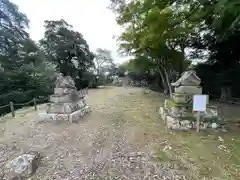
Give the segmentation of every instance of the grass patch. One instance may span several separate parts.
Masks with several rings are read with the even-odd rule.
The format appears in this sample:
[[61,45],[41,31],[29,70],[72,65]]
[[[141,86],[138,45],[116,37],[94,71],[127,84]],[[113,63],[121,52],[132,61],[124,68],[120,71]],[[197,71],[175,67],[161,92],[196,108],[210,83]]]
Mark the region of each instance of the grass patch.
[[[173,132],[166,129],[162,121],[158,115],[158,108],[163,105],[165,98],[158,93],[151,93],[138,95],[137,100],[135,95],[133,100],[128,99],[128,101],[132,101],[132,112],[127,116],[134,116],[131,122],[136,124],[144,128],[147,135],[148,143],[152,142],[156,144],[157,150],[155,151],[156,155],[156,158],[160,163],[170,161],[173,159],[187,167],[187,172],[192,179],[204,179],[232,180],[239,179],[240,175],[240,140],[236,137],[240,137],[240,131],[231,131],[224,133],[208,131],[197,133],[195,131],[189,132]],[[163,146],[159,145],[163,140],[167,140],[172,149],[166,152],[162,151]],[[238,117],[232,118],[233,114],[229,113],[231,117],[227,116],[228,113],[222,115],[229,121]],[[240,114],[235,116],[240,117]],[[228,112],[226,109],[225,112]]]
[[[227,140],[221,141],[217,139],[218,135],[217,134],[211,135],[205,135],[199,136],[198,134],[194,133],[187,135],[182,134],[178,133],[173,137],[178,139],[179,145],[177,151],[184,153],[189,156],[185,158],[191,158],[194,162],[192,166],[195,166],[197,170],[196,173],[195,179],[204,178],[212,178],[217,177],[220,179],[236,179],[240,175],[236,168],[237,164],[240,164],[237,151],[233,151],[233,149],[227,144],[231,143]],[[237,146],[233,145],[234,149],[240,150]]]
[[167,153],[162,150],[158,150],[158,151],[154,153],[154,156],[155,160],[156,160],[162,163],[170,162],[171,160]]
[[113,125],[115,129],[119,129],[120,128],[127,122],[125,118],[124,120],[123,115],[122,117],[118,116],[120,117],[115,117],[113,120]]

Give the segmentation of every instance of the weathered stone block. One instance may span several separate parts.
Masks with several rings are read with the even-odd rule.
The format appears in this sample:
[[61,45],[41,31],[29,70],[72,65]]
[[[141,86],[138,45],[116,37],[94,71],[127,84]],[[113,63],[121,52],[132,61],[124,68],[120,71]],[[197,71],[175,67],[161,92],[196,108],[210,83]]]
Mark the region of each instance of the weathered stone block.
[[54,88],[54,94],[58,95],[62,96],[60,95],[72,94],[76,91],[75,90],[70,88]]
[[181,126],[180,126],[179,122],[176,121],[172,124],[171,129],[174,130],[181,130]]
[[164,108],[169,114],[175,117],[176,116],[181,116],[187,112],[192,112],[191,107],[188,107],[190,106],[186,103],[177,103],[173,100],[169,99],[165,101]]
[[49,117],[50,118],[44,120],[57,121],[69,121],[69,115],[67,114],[49,114],[48,113]]
[[75,93],[71,93],[73,94],[60,95],[62,96],[58,95],[54,95],[56,94],[50,96],[50,102],[59,103],[67,103],[72,102],[80,100],[79,99],[78,95]]
[[203,130],[207,129],[208,127],[208,123],[205,123],[201,122],[200,125],[200,129]]
[[159,113],[161,117],[164,122],[166,121],[166,113],[164,107],[160,107],[159,109]]
[[207,108],[205,112],[204,111],[204,115],[206,118],[210,118],[217,117],[219,114],[217,107],[215,108]]
[[75,83],[71,77],[69,76],[63,76],[62,74],[58,74],[60,75],[57,77],[56,83],[56,87],[59,88],[69,88],[76,89],[75,84]]
[[171,107],[169,110],[169,114],[175,117],[181,116],[183,112],[182,108],[180,107]]
[[39,121],[68,121],[72,123],[72,122],[76,122],[80,120],[83,116],[90,112],[91,110],[90,106],[86,106],[83,108],[73,112],[70,114],[58,114],[50,113],[42,112],[44,113],[39,113]]
[[47,113],[43,112],[45,113],[39,113],[39,121],[69,121],[69,114],[53,114]]
[[64,113],[68,114],[78,110],[81,109],[86,106],[86,104],[83,98],[82,100],[76,101],[78,102],[64,103],[49,103],[47,104],[47,108],[46,112],[49,113],[59,113],[64,114]]
[[193,127],[193,125],[191,121],[187,120],[183,120],[179,122],[180,124],[181,129],[184,130],[192,129]]
[[175,93],[179,93],[194,94],[202,94],[202,87],[198,86],[178,86],[180,87],[175,87]]
[[170,116],[166,116],[166,124],[168,129],[172,129],[172,128],[175,124],[175,119],[174,118]]
[[166,121],[167,127],[168,129],[177,130],[188,130],[192,128],[192,125],[190,121],[186,120],[181,121],[180,119],[169,116],[166,116]]
[[167,109],[168,107],[168,100],[165,100],[164,103],[164,108]]
[[173,100],[177,103],[187,103],[189,99],[189,95],[181,93],[174,93],[173,96]]
[[161,107],[159,109],[159,114],[162,115],[164,111],[164,109],[165,108]]
[[70,113],[69,120],[71,123],[73,122],[76,122],[85,115],[90,112],[90,108],[91,107],[87,106],[84,108],[74,112],[71,114]]
[[85,97],[88,93],[88,90],[87,89],[83,89],[79,91],[78,92],[78,96],[81,98]]
[[8,180],[19,179],[27,179],[31,177],[36,171],[39,165],[41,158],[39,153],[37,152],[33,152],[25,154],[24,154],[15,158],[7,163],[5,168],[4,171],[5,176],[4,179],[10,179]]
[[[166,116],[166,124],[168,129],[177,130],[183,130],[196,129],[196,122],[193,122],[189,120],[180,120],[180,119],[169,116]],[[203,130],[207,129],[209,124],[207,123],[205,123],[201,122],[200,125],[200,129]]]
[[84,98],[78,101],[77,102],[77,103],[80,108],[80,109],[86,106],[87,105],[85,99]]

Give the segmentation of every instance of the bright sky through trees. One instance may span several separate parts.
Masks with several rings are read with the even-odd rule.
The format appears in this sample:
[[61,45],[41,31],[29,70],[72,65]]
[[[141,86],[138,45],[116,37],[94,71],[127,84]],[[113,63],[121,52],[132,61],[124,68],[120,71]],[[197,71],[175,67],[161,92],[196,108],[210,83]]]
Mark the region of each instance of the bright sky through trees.
[[116,24],[114,14],[107,7],[109,4],[109,0],[70,0],[66,1],[52,0],[10,0],[18,5],[21,12],[25,13],[30,20],[30,27],[29,32],[32,39],[37,40],[42,39],[44,32],[44,20],[58,20],[62,19],[66,20],[69,24],[73,25],[75,29],[81,33],[87,41],[89,45],[91,50],[94,51],[98,48],[103,48],[112,51],[115,62],[121,62],[127,58],[118,57],[117,50],[117,43],[113,36],[121,34],[121,28]]

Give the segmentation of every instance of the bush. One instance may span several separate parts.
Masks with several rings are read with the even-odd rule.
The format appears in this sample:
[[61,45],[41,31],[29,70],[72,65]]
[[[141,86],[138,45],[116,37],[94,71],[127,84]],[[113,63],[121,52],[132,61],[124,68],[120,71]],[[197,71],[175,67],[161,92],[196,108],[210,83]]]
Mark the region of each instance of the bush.
[[[0,106],[8,105],[11,102],[18,104],[23,104],[33,100],[34,97],[38,98],[39,97],[46,97],[53,93],[54,83],[56,76],[56,71],[54,67],[49,66],[49,64],[42,63],[37,66],[27,65],[23,65],[18,68],[12,69],[2,73],[3,76],[1,77],[0,86],[2,86],[5,88],[0,89]],[[10,112],[9,106],[8,107],[0,108],[0,115],[5,114]],[[19,105],[14,108],[17,109],[21,108],[25,105]]]

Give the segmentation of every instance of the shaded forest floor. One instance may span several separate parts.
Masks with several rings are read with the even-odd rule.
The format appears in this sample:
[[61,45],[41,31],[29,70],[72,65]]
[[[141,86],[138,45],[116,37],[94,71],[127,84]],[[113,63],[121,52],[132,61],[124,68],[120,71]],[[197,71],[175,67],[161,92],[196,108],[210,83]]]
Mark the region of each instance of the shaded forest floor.
[[[92,112],[77,124],[69,124],[65,122],[60,123],[38,122],[37,112],[33,110],[33,107],[16,111],[16,117],[12,118],[8,115],[2,118],[0,125],[0,169],[2,169],[7,161],[19,155],[23,152],[34,151],[40,152],[44,157],[40,166],[32,178],[37,180],[54,179],[92,179],[96,180],[105,179],[164,179],[166,180],[187,179],[191,180],[196,179],[219,179],[223,180],[230,179],[232,180],[240,178],[240,129],[232,123],[232,130],[228,132],[201,132],[198,134],[194,132],[173,132],[166,129],[158,113],[158,109],[164,102],[165,97],[155,92],[144,93],[144,89],[138,88],[110,87],[106,87],[90,91],[88,101],[92,108]],[[239,106],[222,106],[223,114],[227,120],[238,121],[240,116]],[[45,105],[40,105],[39,110],[44,110]]]

